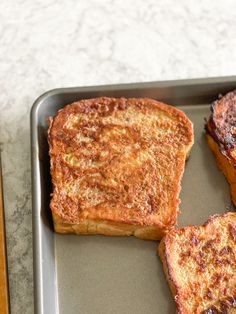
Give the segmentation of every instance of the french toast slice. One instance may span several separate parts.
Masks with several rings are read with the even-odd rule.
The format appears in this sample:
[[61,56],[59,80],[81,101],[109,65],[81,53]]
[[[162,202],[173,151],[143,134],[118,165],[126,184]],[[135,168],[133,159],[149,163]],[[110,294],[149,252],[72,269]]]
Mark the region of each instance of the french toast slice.
[[159,254],[162,261],[164,270],[176,303],[177,313],[182,314],[224,314],[236,313],[236,212],[229,212],[222,215],[217,215],[211,216],[207,222],[202,226],[191,226],[170,231],[161,241],[159,247]]
[[53,190],[50,206],[52,211],[55,232],[63,233],[92,234],[101,234],[115,236],[127,236],[132,235],[145,239],[159,239],[175,225],[178,212],[180,187],[180,183],[184,170],[186,158],[193,143],[193,125],[183,112],[174,107],[149,99],[141,99],[109,98],[103,97],[94,99],[82,100],[69,105],[60,110],[55,117],[50,119],[48,134],[49,149]]
[[231,195],[232,201],[235,206],[236,204],[236,90],[227,94],[223,97],[213,103],[212,108],[212,113],[206,125],[206,135],[209,146],[216,158],[219,169],[223,172],[226,178],[230,185]]

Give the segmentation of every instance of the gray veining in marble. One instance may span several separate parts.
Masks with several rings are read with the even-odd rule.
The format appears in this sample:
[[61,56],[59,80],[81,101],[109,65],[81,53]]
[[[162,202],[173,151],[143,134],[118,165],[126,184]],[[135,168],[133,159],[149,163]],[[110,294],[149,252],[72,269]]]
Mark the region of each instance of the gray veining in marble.
[[198,0],[165,0],[99,0],[72,0],[66,1],[46,0],[42,1],[20,0],[0,0],[0,135],[3,163],[7,237],[12,314],[33,314],[32,249],[30,158],[30,142],[29,115],[31,106],[36,97],[47,90],[57,87],[92,85],[100,84],[215,76],[236,74],[236,0]]

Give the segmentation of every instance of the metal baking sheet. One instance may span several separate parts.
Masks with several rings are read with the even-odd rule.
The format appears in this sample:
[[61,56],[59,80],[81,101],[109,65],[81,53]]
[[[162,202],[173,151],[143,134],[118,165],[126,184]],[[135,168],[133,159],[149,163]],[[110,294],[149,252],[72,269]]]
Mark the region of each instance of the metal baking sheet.
[[49,91],[37,99],[32,108],[31,118],[32,180],[34,258],[35,314],[131,314],[156,313],[163,314],[175,313],[175,306],[163,273],[160,261],[156,254],[157,242],[141,240],[135,238],[94,236],[59,235],[53,232],[51,215],[49,205],[51,186],[47,139],[47,117],[55,114],[63,106],[76,100],[101,96],[128,97],[150,97],[177,106],[185,111],[194,124],[195,136],[195,143],[192,149],[190,158],[187,163],[182,183],[181,200],[181,214],[178,219],[179,225],[201,224],[206,221],[209,215],[226,211],[232,208],[228,185],[223,175],[217,168],[215,160],[207,146],[204,134],[204,118],[209,116],[210,105],[218,96],[236,88],[236,77],[223,77],[223,78],[188,80],[93,87],[73,88],[66,88]]

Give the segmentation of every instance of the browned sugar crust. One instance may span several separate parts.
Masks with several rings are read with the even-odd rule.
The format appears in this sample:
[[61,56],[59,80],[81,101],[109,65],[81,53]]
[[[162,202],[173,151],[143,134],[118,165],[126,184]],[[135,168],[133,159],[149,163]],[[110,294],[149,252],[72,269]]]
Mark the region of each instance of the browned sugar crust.
[[236,167],[236,89],[223,97],[215,101],[212,106],[212,113],[206,126],[207,131],[213,138],[218,144],[222,154],[224,154]]

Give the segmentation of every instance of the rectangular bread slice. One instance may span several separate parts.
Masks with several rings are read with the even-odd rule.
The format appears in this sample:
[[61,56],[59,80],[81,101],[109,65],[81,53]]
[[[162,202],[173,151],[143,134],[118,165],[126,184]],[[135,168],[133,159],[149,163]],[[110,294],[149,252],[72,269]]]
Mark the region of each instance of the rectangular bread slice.
[[164,270],[177,306],[177,313],[182,314],[224,314],[236,313],[236,212],[229,212],[225,214],[212,216],[203,226],[192,226],[180,229],[170,231],[161,241],[159,248],[159,254],[163,264]]
[[51,161],[51,171],[53,190],[50,206],[52,211],[55,231],[62,233],[93,234],[101,234],[115,236],[127,236],[132,235],[145,239],[159,239],[175,225],[178,211],[180,186],[187,156],[193,143],[193,125],[183,112],[174,107],[149,99],[103,98],[82,100],[66,106],[51,120],[48,132],[49,150]]
[[210,148],[215,155],[218,166],[225,176],[230,185],[231,194],[232,202],[236,207],[236,90],[227,94],[223,97],[215,101],[212,107],[212,113],[206,125],[206,133],[208,144]]

